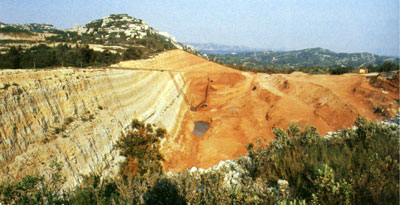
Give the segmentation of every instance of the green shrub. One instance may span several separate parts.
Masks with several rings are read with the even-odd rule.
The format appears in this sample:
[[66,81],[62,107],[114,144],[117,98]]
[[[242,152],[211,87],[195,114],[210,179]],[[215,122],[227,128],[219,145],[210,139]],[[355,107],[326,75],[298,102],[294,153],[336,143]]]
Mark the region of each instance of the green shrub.
[[142,175],[147,172],[152,173],[162,173],[163,171],[162,165],[161,163],[164,159],[159,151],[160,145],[160,140],[165,137],[166,133],[164,129],[159,128],[155,129],[151,124],[145,124],[141,122],[136,119],[134,119],[131,124],[131,129],[127,131],[127,133],[122,135],[116,146],[120,151],[120,155],[126,157],[126,160],[122,163],[120,167],[122,175],[127,176],[134,175],[138,172]]
[[114,204],[119,202],[120,194],[116,183],[107,179],[102,179],[101,175],[91,173],[91,174],[83,176],[83,180],[81,184],[77,187],[75,189],[72,193],[70,199],[70,204]]
[[0,203],[9,204],[63,204],[67,203],[68,195],[64,193],[62,193],[61,188],[65,181],[65,178],[60,175],[63,165],[54,161],[49,165],[50,171],[50,175],[46,180],[44,176],[30,175],[24,177],[19,181],[8,183],[9,182],[4,182],[0,184]]
[[[399,148],[399,131],[397,126],[393,128],[366,121],[363,117],[356,121],[357,130],[348,129],[342,131],[329,139],[319,136],[315,128],[308,127],[302,132],[295,126],[291,126],[285,131],[279,129],[273,130],[277,138],[267,147],[249,148],[249,155],[252,160],[253,167],[249,170],[254,178],[260,178],[272,185],[276,183],[278,179],[285,179],[289,182],[291,197],[294,199],[317,200],[320,204],[329,201],[333,203],[369,204],[398,203],[399,189],[399,174],[398,170]],[[325,180],[330,179],[329,183]]]
[[352,72],[353,68],[354,67],[348,66],[347,67],[331,68],[329,69],[329,73],[332,75],[341,75],[343,74]]
[[186,204],[186,199],[182,196],[180,195],[176,184],[171,182],[171,181],[166,178],[160,178],[151,189],[145,193],[144,198],[145,204],[154,205],[160,204],[161,205],[166,204],[164,205],[171,204],[182,205]]

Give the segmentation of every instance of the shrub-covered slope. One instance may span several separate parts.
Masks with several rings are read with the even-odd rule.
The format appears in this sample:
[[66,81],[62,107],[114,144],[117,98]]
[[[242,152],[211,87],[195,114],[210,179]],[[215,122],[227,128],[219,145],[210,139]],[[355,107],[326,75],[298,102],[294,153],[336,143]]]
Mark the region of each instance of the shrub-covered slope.
[[62,178],[57,174],[60,164],[55,163],[48,181],[40,176],[28,176],[17,182],[11,183],[3,182],[0,188],[0,201],[4,203],[46,203],[55,204],[59,203],[74,204],[263,204],[284,204],[289,201],[298,204],[312,203],[321,204],[399,204],[399,197],[399,118],[385,123],[377,123],[367,122],[363,117],[356,120],[357,126],[321,137],[315,128],[309,127],[302,131],[295,125],[290,126],[287,130],[275,129],[276,139],[268,146],[260,146],[248,145],[249,155],[235,160],[222,162],[218,165],[206,170],[193,168],[177,174],[164,174],[159,168],[162,158],[157,150],[160,138],[165,134],[161,129],[155,130],[152,125],[133,121],[129,134],[123,136],[119,142],[121,152],[126,157],[120,177],[108,178],[100,173],[94,173],[85,177],[81,184],[72,190],[61,192],[60,186],[63,182]]
[[259,68],[272,67],[285,68],[316,67],[328,68],[331,67],[342,67],[346,66],[359,67],[366,67],[370,64],[375,65],[382,65],[385,61],[398,63],[400,58],[381,56],[369,53],[337,53],[327,49],[317,48],[310,48],[308,49],[289,51],[276,51],[254,52],[248,52],[219,55],[209,55],[210,58],[225,64],[234,64],[238,66],[240,65],[252,68]]

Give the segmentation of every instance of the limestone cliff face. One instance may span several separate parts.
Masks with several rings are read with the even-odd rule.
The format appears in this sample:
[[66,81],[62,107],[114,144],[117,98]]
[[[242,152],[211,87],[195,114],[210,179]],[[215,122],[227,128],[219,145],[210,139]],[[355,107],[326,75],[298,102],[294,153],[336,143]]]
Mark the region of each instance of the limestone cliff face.
[[46,168],[53,159],[65,162],[62,174],[67,177],[67,185],[74,185],[79,180],[81,175],[94,171],[113,172],[117,171],[118,163],[121,159],[114,147],[123,129],[135,118],[166,128],[169,134],[173,136],[177,134],[182,118],[188,107],[180,93],[186,89],[184,78],[177,72],[100,69],[61,69],[57,70],[0,70],[0,181],[38,172],[47,173]]

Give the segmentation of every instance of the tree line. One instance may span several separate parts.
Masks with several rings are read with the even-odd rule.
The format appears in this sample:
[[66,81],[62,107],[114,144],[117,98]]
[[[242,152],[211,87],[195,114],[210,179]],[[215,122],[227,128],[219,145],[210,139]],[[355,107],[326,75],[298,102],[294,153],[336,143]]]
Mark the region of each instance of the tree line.
[[[358,69],[351,66],[339,67],[335,67],[327,68],[329,67],[311,66],[303,66],[296,68],[291,68],[269,67],[249,67],[242,64],[236,65],[238,64],[223,64],[223,65],[239,70],[246,71],[258,72],[263,73],[272,73],[272,74],[276,73],[289,74],[293,72],[298,71],[305,73],[316,74],[322,74],[341,75],[347,73],[351,73]],[[370,64],[366,67],[369,73],[374,72],[388,72],[398,70],[400,70],[399,64],[393,63],[395,62],[386,61],[380,65],[374,65]],[[213,61],[220,64],[222,62]]]
[[25,50],[20,47],[12,47],[4,54],[0,54],[0,68],[5,69],[45,68],[50,67],[77,67],[100,66],[105,66],[117,63],[122,60],[126,60],[146,58],[148,56],[144,48],[136,47],[132,47],[127,49],[121,53],[113,53],[109,50],[99,51],[95,51],[87,45],[77,45],[73,47],[70,45],[64,44],[60,44],[54,47],[51,47],[41,44]]

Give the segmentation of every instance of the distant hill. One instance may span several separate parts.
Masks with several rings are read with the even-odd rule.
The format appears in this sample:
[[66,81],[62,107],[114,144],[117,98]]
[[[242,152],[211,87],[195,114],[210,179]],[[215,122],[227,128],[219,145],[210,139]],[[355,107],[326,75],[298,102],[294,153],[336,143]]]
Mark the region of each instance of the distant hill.
[[[208,56],[203,57],[229,65],[241,66],[249,68],[262,68],[269,67],[288,68],[311,67],[341,67],[345,66],[360,67],[364,67],[370,64],[375,65],[381,65],[386,61],[398,63],[399,58],[380,56],[369,53],[337,53],[326,49],[318,48],[314,48],[292,51],[265,51],[262,49],[243,46],[231,46],[212,43],[203,44],[197,43],[186,43],[190,45],[187,45],[177,42],[175,38],[167,33],[156,30],[142,20],[130,16],[126,14],[113,14],[102,18],[91,21],[86,24],[81,26],[75,25],[72,29],[66,30],[60,30],[50,24],[33,23],[27,24],[10,24],[0,23],[0,36],[3,36],[0,42],[0,53],[5,53],[9,45],[21,46],[25,49],[35,46],[38,42],[46,45],[52,47],[58,43],[65,43],[73,46],[78,45],[90,44],[90,48],[101,52],[105,50],[122,55],[129,49],[129,54],[122,59],[132,58],[132,55],[144,57],[163,51],[176,48],[183,49],[189,51],[197,50],[201,53],[206,53]],[[11,33],[24,35],[8,35]]]
[[76,67],[101,66],[113,64],[123,60],[144,59],[152,56],[164,51],[177,48],[192,52],[192,48],[176,41],[174,37],[165,32],[158,31],[150,26],[141,19],[137,19],[126,14],[114,14],[92,21],[82,26],[75,25],[72,29],[66,30],[60,30],[49,24],[40,24],[36,23],[26,24],[0,24],[0,68],[38,68],[60,66],[72,66]]
[[210,59],[229,65],[239,65],[253,68],[271,67],[288,68],[311,67],[342,67],[346,66],[359,67],[365,67],[370,64],[373,65],[380,65],[387,61],[398,63],[399,58],[381,56],[370,53],[337,53],[327,49],[319,48],[310,48],[308,49],[289,51],[274,51],[252,52],[248,52],[219,55],[209,55]]
[[[23,24],[8,24],[0,23],[0,34],[3,33],[3,38],[0,42],[0,47],[3,51],[10,43],[17,46],[21,45],[24,48],[29,48],[33,46],[38,42],[52,47],[58,43],[65,43],[73,46],[78,45],[91,44],[91,48],[100,51],[107,50],[114,53],[118,53],[122,55],[128,48],[133,48],[137,50],[140,49],[141,56],[146,56],[163,51],[176,48],[192,51],[191,47],[187,46],[176,41],[174,37],[165,32],[161,32],[153,28],[142,20],[130,16],[126,14],[112,14],[103,18],[91,21],[82,26],[75,25],[72,29],[64,30],[58,29],[50,24],[41,24],[37,23]],[[13,34],[23,34],[23,36]],[[26,36],[32,36],[28,39]]]
[[26,29],[32,31],[30,32],[43,33],[56,33],[63,32],[52,25],[50,24],[49,24],[31,23],[29,24],[22,25],[22,27]]
[[33,23],[27,24],[7,24],[0,22],[0,28],[3,28],[0,32],[5,31],[4,27],[5,28],[8,28],[12,30],[18,30],[22,32],[26,32],[45,33],[58,33],[62,31],[58,29],[53,26],[54,25],[48,24]]
[[242,46],[232,46],[220,44],[212,43],[199,43],[187,42],[189,43],[185,43],[185,44],[193,46],[194,49],[201,52],[208,54],[228,54],[235,53],[250,52],[265,51],[265,49],[251,48],[252,47]]
[[159,32],[140,19],[137,19],[126,14],[112,14],[112,15],[88,22],[86,25],[81,26],[75,25],[72,29],[64,31],[59,35],[49,38],[50,41],[57,42],[76,42],[86,44],[97,44],[113,46],[120,46],[127,47],[131,46],[150,47],[154,47],[155,50],[160,49],[184,48],[184,46],[176,41],[175,38],[164,32]]

